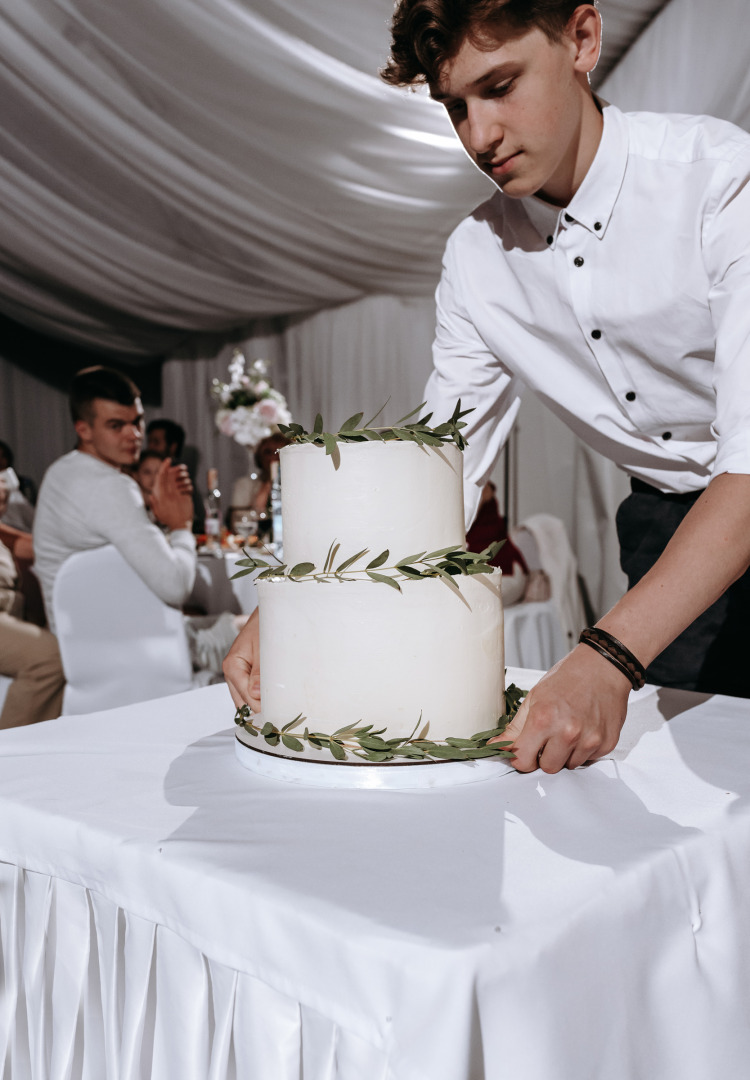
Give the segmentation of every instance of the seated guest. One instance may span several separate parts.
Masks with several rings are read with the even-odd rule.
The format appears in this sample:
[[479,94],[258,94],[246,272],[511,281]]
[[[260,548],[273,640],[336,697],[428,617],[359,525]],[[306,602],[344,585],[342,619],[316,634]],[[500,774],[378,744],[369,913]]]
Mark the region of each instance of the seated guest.
[[[46,472],[39,493],[34,530],[35,571],[41,583],[50,627],[54,631],[52,596],[56,575],[68,556],[112,543],[148,586],[163,602],[180,608],[192,589],[196,568],[195,541],[192,532],[191,485],[184,465],[173,465],[168,457],[160,463],[150,498],[150,508],[163,531],[149,519],[139,487],[123,470],[138,462],[143,438],[143,410],[138,389],[128,377],[104,366],[82,369],[74,378],[70,398],[72,418],[78,439],[77,448],[56,461]],[[219,658],[236,636],[238,625],[236,617],[224,612],[210,629]],[[201,628],[199,658],[212,654],[205,646],[206,631]]]
[[185,432],[182,426],[173,420],[160,418],[150,422],[146,430],[146,449],[157,454],[162,458],[169,457],[175,462],[179,461],[183,452],[185,441]]
[[[18,533],[14,544],[13,530],[0,533],[0,674],[13,679],[0,712],[0,729],[29,724],[58,717],[61,709],[64,678],[56,640],[49,631],[22,619],[24,608],[24,598],[18,587],[19,578],[12,548],[1,541],[3,537],[21,550],[28,544],[27,534]],[[0,481],[0,513],[4,507],[8,494],[6,485]]]
[[[37,493],[36,486],[32,480],[28,477],[16,474],[19,482],[19,490],[26,500],[33,506],[36,502]],[[15,456],[13,451],[9,445],[0,439],[0,473],[8,469],[15,469]]]
[[232,492],[232,511],[244,508],[254,509],[260,516],[268,510],[272,484],[271,464],[279,459],[279,452],[288,444],[288,440],[279,433],[273,433],[260,441],[255,448],[254,455],[258,471],[249,477],[243,477],[235,482]]
[[3,479],[7,488],[7,499],[5,509],[0,516],[0,520],[5,524],[24,531],[28,531],[32,528],[34,513],[34,504],[36,500],[36,490],[34,484],[29,478],[17,475],[14,469],[14,453],[7,443],[0,441],[0,475]]
[[508,536],[505,519],[499,512],[495,486],[492,482],[487,482],[482,491],[479,508],[475,519],[466,536],[467,547],[469,551],[480,552],[494,542],[501,540],[505,542],[495,557],[491,560],[491,564],[501,568],[503,572],[502,592],[503,600],[506,606],[520,600],[524,595],[528,570],[523,556]]
[[[173,463],[187,464],[183,459],[183,454],[185,450],[185,430],[180,424],[173,420],[166,418],[159,418],[149,422],[146,431],[146,451],[157,453],[162,458],[169,457]],[[193,486],[192,492],[193,506],[193,533],[203,533],[204,526],[205,509],[196,485],[193,471],[189,469],[191,482]]]
[[163,459],[162,455],[154,451],[147,449],[141,453],[137,464],[132,474],[141,491],[146,509],[150,511],[154,485]]

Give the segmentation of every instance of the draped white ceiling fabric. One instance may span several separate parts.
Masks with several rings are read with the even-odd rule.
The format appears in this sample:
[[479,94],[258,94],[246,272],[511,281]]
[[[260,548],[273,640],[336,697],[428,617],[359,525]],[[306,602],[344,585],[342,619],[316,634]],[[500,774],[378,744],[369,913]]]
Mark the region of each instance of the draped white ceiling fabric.
[[[311,311],[373,294],[427,295],[433,290],[446,237],[458,220],[489,192],[488,182],[469,165],[442,112],[423,94],[389,88],[376,75],[387,54],[391,0],[182,0],[0,0],[0,192],[5,220],[0,243],[0,310],[21,322],[85,344],[132,353],[164,354],[193,332],[226,330],[262,316]],[[612,63],[663,0],[604,0],[606,31],[602,71]]]
[[376,77],[386,53],[389,4],[380,0],[357,3],[212,0],[130,0],[125,4],[88,0],[3,0],[0,10],[2,125],[0,195],[6,214],[0,281],[0,307],[12,318],[92,344],[128,351],[163,352],[188,331],[226,329],[258,316],[314,310],[372,293],[425,294],[433,289],[446,233],[486,190],[486,181],[472,171],[439,110],[423,95],[390,89]]

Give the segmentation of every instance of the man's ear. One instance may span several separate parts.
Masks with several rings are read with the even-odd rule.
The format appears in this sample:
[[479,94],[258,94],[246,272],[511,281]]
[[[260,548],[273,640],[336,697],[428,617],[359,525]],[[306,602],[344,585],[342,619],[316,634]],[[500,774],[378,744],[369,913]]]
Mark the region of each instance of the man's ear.
[[91,442],[92,434],[90,424],[83,419],[75,421],[74,426],[78,439],[80,443],[87,444]]
[[565,34],[570,40],[575,49],[575,70],[587,74],[594,70],[599,58],[602,38],[600,14],[593,4],[581,4],[575,10],[565,30]]

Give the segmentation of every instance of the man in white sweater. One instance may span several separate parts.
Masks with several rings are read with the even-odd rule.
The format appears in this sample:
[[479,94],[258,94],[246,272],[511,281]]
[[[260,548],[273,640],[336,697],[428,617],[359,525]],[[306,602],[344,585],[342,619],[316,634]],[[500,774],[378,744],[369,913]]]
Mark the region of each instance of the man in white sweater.
[[[185,466],[172,466],[168,458],[162,462],[154,487],[151,509],[166,533],[149,520],[138,484],[122,470],[137,463],[143,440],[143,409],[138,388],[129,378],[110,368],[92,367],[77,373],[71,391],[71,412],[78,440],[77,448],[56,461],[46,472],[39,495],[34,526],[35,571],[40,581],[50,627],[55,632],[52,594],[57,572],[71,554],[112,543],[155,594],[166,603],[179,608],[191,593],[196,571],[196,548],[192,530],[193,510],[190,483]],[[234,618],[227,613],[212,628],[217,659],[228,648],[237,632]],[[207,666],[196,653],[196,636],[188,626],[194,660]]]

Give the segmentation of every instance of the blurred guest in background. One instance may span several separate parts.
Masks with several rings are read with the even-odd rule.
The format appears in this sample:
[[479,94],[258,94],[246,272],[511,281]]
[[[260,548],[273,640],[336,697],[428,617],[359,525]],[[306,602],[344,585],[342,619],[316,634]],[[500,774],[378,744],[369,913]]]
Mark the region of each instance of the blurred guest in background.
[[163,458],[161,454],[147,449],[142,452],[139,458],[138,463],[132,474],[141,490],[145,505],[152,519],[156,521],[151,511],[151,501],[156,480]]
[[6,508],[0,516],[0,520],[5,524],[29,532],[33,524],[36,487],[30,478],[17,475],[14,468],[14,453],[7,443],[0,441],[0,476],[4,479],[7,490]]
[[254,454],[257,471],[248,477],[242,477],[234,483],[232,494],[232,510],[248,507],[254,510],[260,515],[264,515],[268,508],[272,486],[271,467],[273,462],[279,460],[279,452],[288,444],[288,440],[278,432],[264,438],[257,444]]
[[[16,559],[28,559],[33,556],[30,536],[17,530],[0,528],[0,674],[13,679],[0,712],[0,729],[24,725],[57,717],[61,709],[64,678],[56,640],[50,632],[22,618],[25,606]],[[8,490],[4,481],[0,479],[0,515],[8,499]]]
[[157,454],[162,458],[169,457],[176,463],[180,461],[185,446],[185,432],[182,426],[173,420],[165,418],[159,418],[150,422],[146,430],[146,449]]
[[468,551],[481,552],[492,543],[498,541],[503,541],[503,545],[490,564],[501,568],[503,573],[502,596],[506,606],[516,602],[524,596],[528,571],[523,555],[509,538],[505,518],[500,514],[494,484],[488,481],[483,488],[477,515],[466,537]]
[[[77,448],[59,459],[47,470],[40,489],[34,528],[35,571],[41,583],[48,619],[54,632],[52,596],[55,579],[64,561],[73,553],[113,544],[152,591],[165,603],[181,608],[191,590],[196,572],[196,553],[193,532],[191,484],[184,465],[173,465],[168,457],[160,463],[150,495],[150,509],[165,532],[149,520],[139,486],[123,470],[138,463],[143,439],[143,411],[138,388],[130,378],[112,369],[98,366],[82,370],[74,377],[70,400],[72,416],[78,440]],[[187,624],[195,666],[209,666],[218,673],[222,656],[237,634],[237,618],[224,612],[209,629],[201,622],[199,641]]]
[[192,454],[192,462],[186,461],[185,429],[173,419],[159,418],[149,422],[146,431],[146,450],[159,454],[162,458],[169,457],[174,464],[183,464],[187,467],[192,486],[193,512],[193,533],[200,533],[204,532],[204,508],[203,501],[197,487],[195,475],[196,455]]

